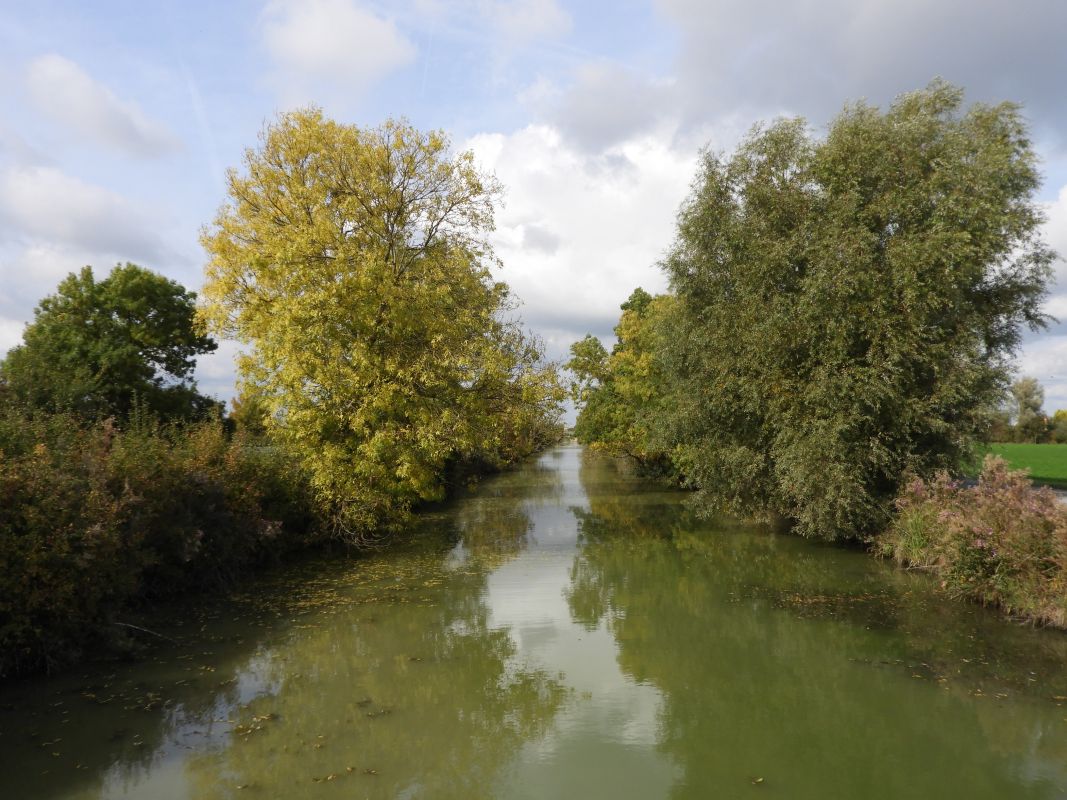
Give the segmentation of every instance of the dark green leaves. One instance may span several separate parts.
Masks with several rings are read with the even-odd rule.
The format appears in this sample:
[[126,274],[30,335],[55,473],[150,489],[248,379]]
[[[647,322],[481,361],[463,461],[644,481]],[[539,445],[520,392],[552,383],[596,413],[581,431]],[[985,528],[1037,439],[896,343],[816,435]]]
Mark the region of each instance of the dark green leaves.
[[1054,255],[1037,235],[1042,216],[1033,196],[1039,180],[1025,125],[1015,105],[962,107],[961,90],[936,81],[923,91],[903,96],[884,113],[861,103],[845,108],[822,141],[813,139],[801,120],[787,120],[753,132],[729,161],[707,154],[692,195],[679,215],[677,242],[664,263],[676,296],[676,335],[668,342],[670,438],[679,467],[700,487],[706,506],[751,515],[786,515],[807,535],[830,538],[863,536],[884,526],[904,475],[955,467],[982,430],[983,412],[1004,389],[1022,325],[1041,326],[1040,309]]
[[191,378],[196,356],[216,350],[215,342],[194,328],[195,295],[177,283],[134,264],[119,265],[104,279],[97,282],[89,266],[63,280],[54,294],[42,300],[25,332],[23,344],[11,350],[0,367],[0,376],[11,399],[29,408],[53,412],[67,410],[95,417],[127,417],[137,404],[166,419],[201,417],[218,404],[198,394]]

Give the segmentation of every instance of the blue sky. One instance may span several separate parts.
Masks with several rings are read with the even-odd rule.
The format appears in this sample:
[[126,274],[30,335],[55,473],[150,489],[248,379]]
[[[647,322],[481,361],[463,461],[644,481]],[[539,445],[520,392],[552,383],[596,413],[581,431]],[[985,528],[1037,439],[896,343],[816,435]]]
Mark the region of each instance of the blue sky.
[[[1056,0],[825,0],[821,2],[685,0],[568,3],[561,0],[401,0],[392,4],[351,0],[232,0],[228,2],[0,2],[0,353],[17,343],[37,301],[67,273],[89,263],[103,273],[117,261],[133,260],[199,289],[204,257],[196,238],[224,198],[224,176],[277,111],[315,102],[338,119],[369,125],[402,115],[421,127],[443,128],[499,177],[508,191],[495,238],[502,274],[523,302],[522,315],[556,356],[588,330],[608,339],[620,304],[634,287],[664,288],[656,262],[670,242],[675,211],[687,192],[700,146],[729,150],[753,123],[783,114],[803,114],[818,130],[848,100],[864,98],[880,105],[939,76],[964,86],[970,99],[1022,101],[1044,162],[1049,241],[1067,254],[1067,104],[1062,102],[1067,53],[1059,44],[1067,25],[1067,4]],[[1046,385],[1048,409],[1067,407],[1067,323],[1027,340],[1018,365]],[[198,369],[202,389],[228,400],[232,392],[232,345],[227,344]],[[1049,310],[1067,322],[1067,265],[1061,264]]]

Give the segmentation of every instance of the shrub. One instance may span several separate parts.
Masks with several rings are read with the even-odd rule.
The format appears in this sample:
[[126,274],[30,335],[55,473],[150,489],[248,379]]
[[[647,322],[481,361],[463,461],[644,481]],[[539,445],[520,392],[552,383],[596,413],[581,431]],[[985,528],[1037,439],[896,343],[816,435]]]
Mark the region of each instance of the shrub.
[[1034,488],[1024,471],[1010,471],[1003,459],[991,455],[986,457],[977,486],[965,487],[943,473],[930,481],[912,480],[897,501],[898,515],[887,532],[876,541],[876,550],[903,563],[933,571],[949,593],[1001,606],[1012,615],[1067,628],[1067,507],[1050,488]]
[[191,587],[216,586],[233,579],[242,569],[314,537],[317,528],[308,483],[291,462],[273,448],[247,436],[228,438],[219,422],[166,427],[135,417],[125,431],[108,421],[88,426],[71,415],[40,415],[27,418],[13,412],[0,413],[0,676],[53,668],[78,656],[92,641],[113,636],[115,617],[138,598],[166,596]]

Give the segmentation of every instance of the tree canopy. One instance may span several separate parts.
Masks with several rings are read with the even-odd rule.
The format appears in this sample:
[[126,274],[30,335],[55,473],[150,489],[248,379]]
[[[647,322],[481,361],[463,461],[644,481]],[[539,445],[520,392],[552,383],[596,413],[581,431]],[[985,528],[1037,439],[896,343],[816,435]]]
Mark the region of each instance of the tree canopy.
[[571,359],[566,365],[573,375],[572,396],[579,410],[574,432],[579,441],[628,455],[649,466],[659,466],[666,456],[651,439],[656,416],[662,412],[658,405],[663,395],[661,390],[663,378],[656,353],[662,346],[663,326],[668,318],[673,298],[666,295],[652,296],[638,287],[621,306],[622,313],[615,331],[617,341],[609,355],[597,337],[589,335],[571,346]]
[[790,517],[803,534],[828,538],[863,535],[884,525],[904,475],[956,467],[981,430],[986,410],[1005,390],[1022,325],[1042,326],[1041,304],[1055,255],[1039,238],[1042,213],[1033,196],[1039,184],[1036,160],[1020,110],[1013,104],[963,106],[962,90],[937,81],[924,90],[900,96],[885,113],[863,103],[848,106],[833,122],[825,139],[815,140],[802,120],[785,120],[752,132],[729,160],[707,152],[691,196],[680,211],[676,243],[664,264],[677,299],[678,333],[666,353],[676,414],[671,423],[677,463],[698,486],[708,507]]
[[1013,405],[1011,417],[1015,429],[1016,441],[1029,442],[1040,441],[1046,432],[1047,419],[1043,411],[1045,391],[1036,378],[1024,376],[1013,383],[1010,388]]
[[211,338],[197,331],[194,325],[196,295],[175,282],[145,268],[130,263],[116,266],[106,278],[97,281],[90,266],[71,274],[60,283],[55,293],[42,300],[35,311],[34,321],[25,328],[23,343],[10,351],[0,366],[0,383],[6,387],[7,400],[32,410],[69,411],[92,417],[128,417],[136,405],[167,420],[197,418],[221,407],[216,401],[198,394],[192,377],[196,356],[214,351],[217,345]]
[[903,95],[885,112],[861,102],[846,107],[818,140],[800,118],[755,128],[730,158],[706,151],[691,194],[679,212],[676,241],[663,262],[672,294],[663,300],[636,293],[620,319],[619,343],[610,357],[590,337],[572,347],[579,437],[634,453],[667,453],[677,473],[699,491],[695,502],[706,511],[790,519],[804,535],[826,538],[864,537],[883,528],[906,477],[960,467],[983,436],[1007,390],[1022,327],[1040,328],[1046,320],[1040,310],[1056,255],[1042,240],[1036,159],[1019,107],[1009,103],[963,107],[963,91],[937,80],[924,90]]
[[339,124],[312,108],[283,115],[264,129],[259,148],[246,151],[244,173],[229,172],[229,201],[201,238],[210,256],[202,313],[211,328],[250,344],[250,353],[238,362],[242,377],[269,406],[266,422],[276,436],[302,456],[320,493],[345,531],[356,534],[403,516],[412,503],[441,497],[445,466],[459,458],[507,458],[530,444],[558,413],[559,391],[553,366],[543,363],[540,348],[507,319],[508,289],[490,275],[496,260],[488,240],[499,190],[495,180],[477,171],[471,153],[451,154],[447,137],[392,120],[375,129]]

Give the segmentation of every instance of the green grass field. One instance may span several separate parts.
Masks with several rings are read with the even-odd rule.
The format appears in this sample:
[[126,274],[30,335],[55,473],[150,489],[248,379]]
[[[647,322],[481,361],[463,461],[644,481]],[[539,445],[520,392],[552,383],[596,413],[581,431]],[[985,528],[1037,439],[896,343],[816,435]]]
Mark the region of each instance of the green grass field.
[[1015,469],[1028,468],[1033,480],[1062,488],[1067,488],[1067,444],[1028,444],[1007,443],[988,445],[988,450],[1001,456]]

